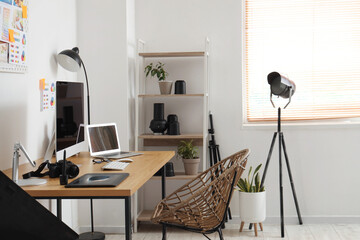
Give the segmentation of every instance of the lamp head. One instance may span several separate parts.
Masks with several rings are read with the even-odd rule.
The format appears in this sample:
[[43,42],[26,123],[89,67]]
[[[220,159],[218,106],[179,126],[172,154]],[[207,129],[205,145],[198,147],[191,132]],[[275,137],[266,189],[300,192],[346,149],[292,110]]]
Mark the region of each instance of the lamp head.
[[294,93],[296,89],[296,87],[295,83],[286,77],[285,77],[281,75],[277,72],[272,72],[267,76],[269,85],[270,83],[271,94],[278,95],[276,96],[280,96],[283,98],[291,98],[291,97]]
[[76,72],[80,69],[82,61],[79,54],[79,50],[76,46],[72,49],[64,50],[60,52],[57,56],[57,60],[60,65],[67,70],[72,72]]

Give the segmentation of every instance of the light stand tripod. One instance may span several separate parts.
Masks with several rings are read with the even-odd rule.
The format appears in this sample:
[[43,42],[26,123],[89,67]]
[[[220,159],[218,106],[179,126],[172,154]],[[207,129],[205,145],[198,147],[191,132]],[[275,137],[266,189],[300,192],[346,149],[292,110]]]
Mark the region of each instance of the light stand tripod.
[[[281,130],[281,109],[279,106],[278,109],[277,132],[274,132],[273,138],[271,144],[266,163],[265,167],[261,181],[261,187],[263,187],[265,180],[267,171],[270,161],[272,153],[275,143],[277,135],[279,136],[279,176],[280,198],[280,207],[281,229],[281,236],[283,239],[285,235],[284,222],[284,218],[283,195],[283,189],[282,166],[282,151],[284,152],[285,160],[289,177],[295,204],[299,222],[300,225],[302,225],[302,219],[297,199],[295,188],[291,171],[287,153],[286,148],[283,132]],[[291,100],[291,96],[293,95],[294,90],[291,85],[288,87],[289,95],[288,94],[289,100],[284,109],[290,104]],[[270,100],[274,108],[276,108],[272,100],[272,91],[270,94]],[[251,229],[252,225],[250,224],[249,228]]]
[[[213,121],[212,114],[210,111],[209,115],[210,127],[208,130],[208,131],[211,136],[211,140],[209,140],[209,147],[208,145],[209,151],[210,167],[211,167],[216,164],[221,160],[219,149],[219,145],[217,143],[216,145],[215,135],[215,131],[213,125]],[[225,220],[227,222],[229,218],[231,221],[232,217],[230,207],[228,207],[227,212],[227,214]],[[226,226],[224,225],[221,227],[223,228]]]
[[274,133],[271,145],[267,159],[261,182],[261,187],[262,187],[265,181],[267,171],[270,161],[272,153],[275,143],[277,135],[279,135],[279,176],[280,198],[280,206],[281,228],[281,235],[282,239],[285,235],[284,226],[284,218],[283,195],[283,190],[282,167],[282,150],[283,150],[288,173],[292,190],[294,200],[298,217],[299,223],[301,225],[303,224],[302,219],[297,199],[295,188],[291,171],[289,162],[284,138],[283,133],[281,130],[281,109],[279,106],[278,111],[278,121],[277,132],[274,132]]

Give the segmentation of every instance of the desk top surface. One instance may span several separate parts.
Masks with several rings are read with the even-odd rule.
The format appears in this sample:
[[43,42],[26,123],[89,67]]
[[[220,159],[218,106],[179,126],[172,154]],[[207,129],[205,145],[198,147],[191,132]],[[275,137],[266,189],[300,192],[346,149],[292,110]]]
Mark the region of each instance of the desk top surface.
[[[134,161],[126,167],[124,171],[116,171],[112,170],[108,171],[104,171],[100,168],[107,163],[95,164],[92,161],[93,157],[90,156],[88,152],[83,152],[75,156],[68,158],[67,160],[71,161],[79,166],[80,170],[78,177],[88,173],[107,173],[125,172],[129,173],[129,177],[127,178],[116,187],[77,188],[66,188],[59,184],[59,178],[55,178],[43,177],[49,181],[46,184],[37,186],[27,186],[22,188],[33,197],[75,197],[116,197],[131,196],[142,186],[165,164],[175,155],[175,151],[144,151],[142,155],[131,157]],[[22,174],[37,170],[28,163],[19,166],[19,178],[22,178]],[[11,168],[4,171],[7,176],[11,178]],[[38,167],[43,160],[40,159],[36,161]],[[74,180],[75,179],[69,179],[69,183]]]

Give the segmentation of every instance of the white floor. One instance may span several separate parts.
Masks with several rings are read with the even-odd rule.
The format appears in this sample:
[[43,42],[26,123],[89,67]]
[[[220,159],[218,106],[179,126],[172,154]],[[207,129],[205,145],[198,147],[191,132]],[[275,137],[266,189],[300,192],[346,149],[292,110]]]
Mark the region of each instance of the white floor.
[[[285,225],[285,238],[281,238],[280,227],[276,225],[268,225],[264,224],[264,232],[258,230],[258,237],[254,237],[254,232],[247,229],[240,233],[239,230],[239,225],[235,224],[226,224],[226,229],[223,229],[224,239],[245,239],[260,240],[267,239],[271,240],[275,239],[298,240],[360,240],[360,224],[330,224],[296,225]],[[156,225],[144,224],[139,226],[139,231],[133,234],[133,240],[161,240],[161,228]],[[170,228],[168,231],[167,240],[207,240],[202,234],[193,233],[186,231]],[[124,235],[107,235],[105,240],[121,240],[125,239]],[[218,240],[219,238],[217,234],[211,234],[209,237],[213,240]]]

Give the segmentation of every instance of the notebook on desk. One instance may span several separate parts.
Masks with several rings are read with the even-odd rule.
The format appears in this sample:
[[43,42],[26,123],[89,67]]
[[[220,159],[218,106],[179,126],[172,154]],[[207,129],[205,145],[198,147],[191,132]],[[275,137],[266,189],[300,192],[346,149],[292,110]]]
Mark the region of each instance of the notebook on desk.
[[121,151],[117,128],[115,123],[110,123],[106,124],[95,124],[86,126],[90,151],[91,156],[101,158],[112,159],[116,159],[134,156],[140,155],[143,153],[138,153]]

